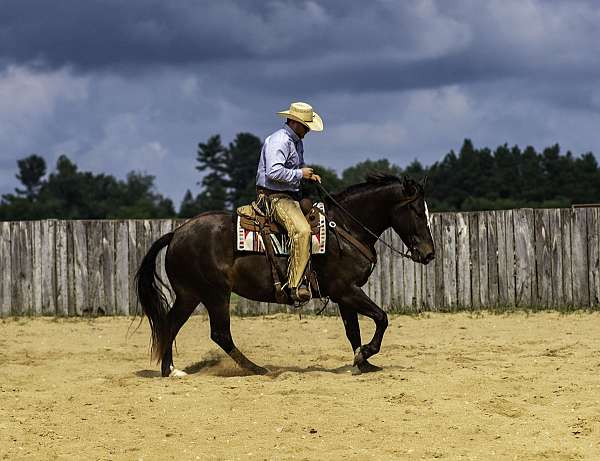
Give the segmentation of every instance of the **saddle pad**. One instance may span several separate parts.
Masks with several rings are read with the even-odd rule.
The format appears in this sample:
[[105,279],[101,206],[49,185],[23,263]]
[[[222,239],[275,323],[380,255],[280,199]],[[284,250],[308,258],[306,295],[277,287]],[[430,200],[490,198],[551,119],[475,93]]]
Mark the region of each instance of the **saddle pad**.
[[[236,222],[236,247],[237,251],[248,252],[264,252],[265,248],[260,233],[246,229],[241,226],[241,218],[238,214]],[[311,236],[311,254],[324,254],[326,247],[326,224],[324,214],[319,215],[319,231]],[[273,248],[276,255],[289,255],[289,239],[287,234],[270,234],[273,244]],[[314,204],[324,213],[324,205],[322,202]]]

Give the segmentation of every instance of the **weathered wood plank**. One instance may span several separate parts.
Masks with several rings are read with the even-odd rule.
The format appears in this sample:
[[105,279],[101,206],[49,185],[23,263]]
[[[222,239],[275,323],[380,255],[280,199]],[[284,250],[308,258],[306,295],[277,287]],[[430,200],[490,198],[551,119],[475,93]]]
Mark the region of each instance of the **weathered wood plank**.
[[56,305],[57,298],[56,293],[57,280],[56,279],[56,273],[58,265],[58,261],[55,256],[56,248],[56,220],[45,220],[41,222],[41,267],[42,271],[41,292],[42,315],[56,315],[57,310]]
[[415,290],[414,294],[415,304],[415,308],[416,312],[420,312],[423,308],[423,283],[422,279],[423,275],[423,265],[418,262],[414,263],[415,269]]
[[481,299],[479,277],[480,277],[479,262],[479,214],[475,212],[468,214],[469,220],[470,260],[471,290],[471,305],[473,309],[477,309],[481,307]]
[[[151,220],[137,220],[136,223],[136,261],[137,259],[136,272],[149,248],[152,238]],[[138,302],[137,309],[142,309]]]
[[498,247],[497,228],[496,211],[489,211],[485,213],[487,226],[487,242],[488,246],[487,250],[488,266],[488,307],[494,307],[498,305],[499,293],[498,266]]
[[[391,295],[390,291],[391,281],[391,250],[386,246],[382,244],[381,251],[381,276],[380,274],[381,282],[381,306],[384,310],[389,311],[391,307]],[[388,229],[383,233],[383,238],[386,243],[391,244],[392,238],[391,232],[393,232],[393,229]]]
[[433,213],[431,216],[431,228],[430,230],[434,244],[434,250],[436,253],[436,258],[427,265],[425,269],[425,282],[424,289],[425,307],[429,310],[435,310],[435,287],[436,274],[435,270],[437,262],[437,250],[438,252],[436,237],[435,238],[436,233],[434,215]]
[[75,221],[67,221],[67,265],[68,287],[68,307],[69,311],[68,315],[71,316],[78,315],[76,309],[75,282],[75,259],[74,236],[73,225]]
[[515,281],[516,305],[520,307],[529,307],[532,305],[533,283],[535,276],[534,226],[533,209],[519,209],[513,211],[514,223],[515,247],[515,268],[516,274]]
[[115,228],[115,313],[122,315],[129,315],[130,297],[130,283],[129,260],[129,226],[127,221],[116,221]]
[[452,310],[456,308],[457,302],[456,258],[456,221],[454,213],[442,213],[442,220],[443,256],[444,308],[447,310]]
[[497,210],[495,213],[496,221],[497,245],[498,295],[498,306],[504,307],[508,305],[508,257],[506,245],[507,237],[505,213],[507,213],[503,210]]
[[592,307],[597,307],[600,303],[600,208],[588,208],[587,213],[588,254],[590,305]]
[[467,214],[463,213],[456,213],[456,228],[457,280],[457,305],[461,307],[471,307],[471,285],[470,262],[470,246],[469,223],[469,218]]
[[535,231],[535,246],[536,268],[537,294],[535,301],[538,306],[548,307],[552,305],[552,280],[551,241],[549,215],[548,210],[544,209],[540,209],[534,211]]
[[84,225],[86,232],[87,258],[87,277],[88,291],[87,300],[82,308],[84,314],[96,316],[106,314],[106,302],[104,294],[103,259],[103,246],[102,221],[85,221]]
[[[403,275],[403,266],[404,262],[402,257],[396,254],[393,254],[391,260],[391,281],[392,301],[395,311],[401,310],[404,308]],[[394,231],[392,234],[392,245],[396,248],[401,249],[401,239]]]
[[34,299],[33,296],[33,288],[32,284],[33,278],[33,262],[32,221],[28,221],[26,222],[20,222],[19,227],[20,231],[19,235],[20,239],[21,255],[21,282],[22,310],[23,315],[34,315],[33,306]]
[[507,291],[506,298],[506,304],[511,307],[515,305],[515,261],[514,238],[514,225],[513,210],[506,210],[504,213],[505,245]]
[[488,265],[488,237],[487,216],[485,212],[478,212],[478,261],[479,265],[478,269],[479,273],[479,302],[482,307],[489,307],[489,288]]
[[102,222],[102,271],[103,287],[104,291],[103,295],[106,315],[114,315],[117,311],[115,286],[116,288],[116,257],[115,234],[116,222],[111,220]]
[[[413,311],[416,310],[415,287],[415,265],[414,261],[408,259],[404,259],[403,276],[403,288],[404,308],[409,311]],[[402,243],[401,250],[402,252],[406,252],[407,250],[406,246]]]
[[432,217],[432,222],[434,234],[433,237],[436,251],[435,266],[435,282],[434,280],[435,287],[434,298],[435,310],[442,311],[444,306],[444,289],[443,266],[444,262],[443,258],[444,248],[444,244],[442,234],[442,213],[435,213]]
[[560,210],[556,209],[548,210],[549,216],[549,226],[551,239],[550,246],[551,269],[552,303],[553,307],[565,306],[563,276],[563,263],[562,259],[563,251],[563,245]]
[[137,239],[136,220],[128,220],[128,265],[129,277],[128,275],[129,283],[129,315],[135,315],[138,311],[138,304],[134,281],[136,272],[138,267],[137,250]]
[[12,300],[12,280],[13,275],[12,268],[11,239],[11,224],[8,222],[2,222],[0,229],[1,233],[0,238],[0,267],[2,267],[3,273],[2,279],[0,281],[1,290],[2,294],[0,300],[0,316],[5,317],[9,316],[11,312]]
[[564,306],[573,306],[572,260],[571,229],[571,209],[562,209],[560,212],[561,238],[562,238],[562,269]]
[[89,294],[88,271],[88,256],[86,227],[84,221],[72,221],[73,240],[74,284],[74,310],[75,315],[82,315],[90,310]]
[[590,306],[588,259],[587,237],[587,210],[584,208],[575,208],[572,213],[571,227],[572,237],[572,263],[573,293],[574,303],[577,308],[584,308]]
[[41,221],[29,221],[31,232],[32,264],[32,274],[31,285],[32,299],[31,314],[37,316],[42,315],[42,234]]
[[21,243],[19,222],[11,222],[11,259],[12,263],[11,268],[11,276],[12,280],[11,293],[12,302],[11,303],[11,314],[16,316],[25,314],[22,292],[22,280],[23,276]]
[[63,316],[69,315],[69,277],[68,238],[68,230],[67,221],[56,221],[56,235],[55,239],[56,247],[55,255],[56,261],[56,315]]

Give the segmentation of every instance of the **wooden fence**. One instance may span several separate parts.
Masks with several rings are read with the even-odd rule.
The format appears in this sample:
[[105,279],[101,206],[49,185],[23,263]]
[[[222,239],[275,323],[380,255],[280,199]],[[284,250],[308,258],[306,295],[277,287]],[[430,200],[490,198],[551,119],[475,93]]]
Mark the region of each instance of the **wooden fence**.
[[[367,285],[363,288],[374,301],[389,311],[451,310],[493,308],[598,308],[600,304],[600,208],[578,208],[574,209],[524,209],[500,211],[432,214],[432,227],[436,248],[436,259],[426,266],[398,257],[383,245],[378,245],[379,261]],[[0,288],[0,315],[45,315],[56,316],[79,315],[128,315],[138,311],[132,276],[151,243],[180,224],[181,220],[62,221],[0,222],[0,267],[3,272]],[[286,311],[285,306],[254,302],[234,297],[231,304],[239,314],[256,314]],[[398,236],[388,229],[383,238],[396,247],[404,249]],[[313,300],[307,310],[320,309],[321,303]],[[329,305],[325,312],[336,313],[336,305]],[[160,266],[164,276],[163,251]]]

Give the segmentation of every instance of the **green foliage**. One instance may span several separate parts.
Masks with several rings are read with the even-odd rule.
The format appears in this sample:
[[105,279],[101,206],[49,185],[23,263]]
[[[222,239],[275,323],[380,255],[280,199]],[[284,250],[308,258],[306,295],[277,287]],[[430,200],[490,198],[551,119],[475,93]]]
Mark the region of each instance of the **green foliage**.
[[[118,180],[111,175],[80,172],[75,164],[65,156],[58,157],[56,171],[52,172],[46,180],[42,180],[40,172],[45,170],[45,162],[35,161],[36,169],[30,168],[32,156],[18,162],[21,172],[18,176],[25,187],[25,194],[17,188],[17,195],[11,194],[4,195],[0,204],[0,218],[4,220],[19,220],[53,218],[76,219],[139,218],[152,218],[173,217],[175,213],[172,201],[155,192],[153,176],[132,172],[127,175],[126,181]],[[37,173],[24,175],[23,171],[33,171]]]
[[256,175],[262,144],[260,139],[252,134],[248,133],[239,133],[233,142],[228,145],[227,156],[227,200],[228,204],[234,209],[241,205],[247,204],[254,200],[256,195]]
[[205,211],[231,209],[244,204],[250,203],[256,197],[255,186],[256,171],[261,149],[261,140],[251,133],[239,133],[233,142],[226,148],[222,145],[219,134],[210,137],[206,143],[199,143],[196,169],[202,172],[207,172],[201,181],[202,191],[194,198],[189,190],[186,193],[179,212],[179,217],[191,217]]
[[344,170],[341,177],[343,186],[344,187],[365,181],[367,174],[374,172],[385,172],[398,175],[402,172],[400,167],[392,164],[387,159],[373,160],[368,159]]
[[570,151],[561,156],[560,146],[556,144],[545,149],[540,154],[530,145],[522,151],[517,145],[510,148],[505,144],[496,148],[492,153],[489,148],[475,149],[470,140],[466,139],[458,155],[451,151],[439,162],[435,163],[425,170],[429,177],[428,199],[433,210],[469,210],[502,209],[525,207],[567,207],[574,203],[600,203],[600,170],[593,154],[587,153],[576,159]]
[[17,161],[19,172],[16,176],[19,181],[25,186],[25,190],[16,189],[16,192],[20,195],[25,195],[29,200],[33,200],[37,195],[42,184],[42,179],[46,172],[46,163],[44,159],[36,154],[33,154],[25,158]]
[[[366,160],[343,170],[340,176],[332,169],[316,164],[309,165],[322,177],[324,187],[331,192],[339,191],[350,185],[364,181],[370,172],[385,172],[398,175],[407,175],[415,179],[428,176],[427,197],[431,210],[470,210],[507,209],[523,207],[567,207],[574,203],[600,202],[600,170],[593,154],[588,153],[576,158],[569,152],[561,156],[559,144],[548,147],[539,154],[531,145],[522,150],[517,146],[510,147],[506,144],[499,146],[493,151],[488,148],[476,148],[469,139],[465,139],[459,152],[450,151],[442,160],[426,168],[416,159],[403,169],[386,159]],[[219,175],[228,188],[225,200],[221,191],[215,206],[225,202],[229,206],[250,202],[254,196],[254,178],[260,146],[257,138],[247,134],[240,134],[227,150],[235,154],[223,155],[224,162],[212,172],[228,171]],[[302,187],[303,195],[318,199],[319,195],[315,184],[304,181]],[[181,208],[188,210],[193,202],[188,196]],[[205,188],[205,192],[213,190],[213,186]],[[240,171],[239,177],[230,173]],[[250,147],[242,149],[246,144]]]
[[[594,155],[590,152],[576,158],[570,151],[562,155],[558,143],[539,152],[529,145],[523,150],[517,146],[500,145],[494,150],[476,147],[466,138],[459,152],[450,151],[443,159],[425,167],[416,159],[403,169],[386,159],[366,160],[347,168],[339,176],[333,169],[317,164],[310,165],[322,178],[325,188],[334,193],[352,184],[363,182],[369,172],[386,172],[398,175],[408,175],[416,179],[428,176],[427,197],[430,209],[437,211],[503,209],[526,207],[567,207],[574,203],[600,203],[600,168]],[[46,177],[46,161],[34,154],[17,161],[18,170],[17,177],[23,186],[0,200],[0,220],[13,220],[53,218],[88,219],[115,218],[158,218],[175,216],[173,202],[155,191],[153,176],[131,171],[123,182],[110,175],[79,171],[77,165],[64,155],[58,159],[55,170]],[[211,136],[206,143],[198,143],[197,170],[203,173],[200,192],[195,196],[188,189],[181,204],[179,216],[190,217],[205,211],[229,209],[252,201],[255,196],[255,176],[261,148],[261,140],[250,133],[239,133],[227,147],[223,146],[219,135]],[[317,199],[319,195],[315,183],[303,181],[302,194]]]

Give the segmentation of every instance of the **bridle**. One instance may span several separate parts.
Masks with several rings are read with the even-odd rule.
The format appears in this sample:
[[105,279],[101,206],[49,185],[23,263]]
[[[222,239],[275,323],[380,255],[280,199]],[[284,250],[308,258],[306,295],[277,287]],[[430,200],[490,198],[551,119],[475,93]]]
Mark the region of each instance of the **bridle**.
[[[394,252],[402,257],[416,261],[415,257],[412,255],[413,251],[413,247],[409,248],[409,253],[402,252],[394,247],[372,231],[365,225],[348,211],[345,207],[336,200],[329,191],[327,191],[320,183],[316,183],[317,187],[321,193],[321,191],[330,199],[332,203],[371,236]],[[399,205],[400,207],[411,206],[416,213],[416,211],[412,205],[422,194],[418,193],[409,197],[403,203]],[[337,226],[334,221],[329,221],[328,225],[335,230]],[[348,241],[356,246],[352,240],[346,239]],[[376,255],[375,260],[376,262]]]

